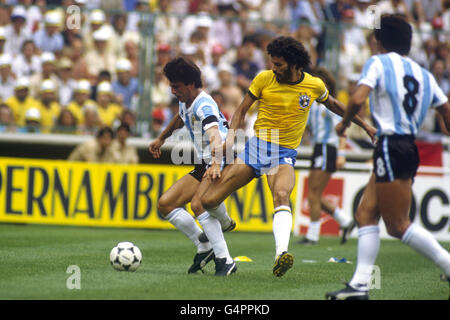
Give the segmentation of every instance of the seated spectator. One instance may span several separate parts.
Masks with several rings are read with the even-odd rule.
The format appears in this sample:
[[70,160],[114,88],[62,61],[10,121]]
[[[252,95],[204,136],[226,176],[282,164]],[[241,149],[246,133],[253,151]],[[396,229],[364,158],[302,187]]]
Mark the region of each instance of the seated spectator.
[[84,52],[85,52],[82,40],[78,38],[74,38],[72,42],[70,47],[67,48],[67,56],[72,60],[73,64],[73,69],[72,73],[75,80],[87,79],[89,75],[88,70],[88,63],[84,56]]
[[179,29],[179,22],[176,16],[170,15],[171,11],[171,4],[173,7],[173,1],[169,0],[159,0],[159,10],[158,14],[155,19],[155,28],[156,38],[158,43],[164,43],[169,44],[173,46],[177,44],[180,30]]
[[243,90],[247,90],[250,84],[253,79],[257,74],[259,70],[258,66],[252,61],[252,54],[249,46],[242,46],[237,49],[237,57],[236,61],[233,65],[235,70],[236,80],[237,85]]
[[130,41],[137,46],[140,37],[138,32],[129,30],[126,29],[127,23],[127,14],[119,13],[113,16],[113,25],[114,33],[113,40],[114,40],[113,44],[114,48],[112,53],[114,54],[116,58],[125,58],[126,56],[125,44]]
[[236,84],[233,67],[227,64],[221,64],[218,71],[220,72],[218,74],[220,82],[220,86],[219,90],[224,97],[225,101],[223,106],[223,110],[228,114],[232,116],[244,97],[243,92]]
[[36,48],[33,40],[26,40],[23,44],[21,52],[17,57],[13,59],[12,64],[12,70],[16,77],[20,77],[24,76],[29,77],[37,73],[41,72],[41,60],[39,56],[34,53]]
[[1,26],[0,27],[0,55],[3,55],[5,52],[4,47],[5,49],[6,37],[6,31],[5,27]]
[[55,72],[56,70],[56,58],[53,52],[43,52],[41,55],[41,66],[42,72],[36,73],[30,77],[30,95],[36,98],[39,94],[41,85],[44,80],[49,79],[53,81],[58,91],[58,78]]
[[95,101],[97,100],[97,90],[98,84],[102,83],[103,82],[107,82],[111,83],[112,78],[111,73],[107,70],[104,70],[100,71],[97,77],[97,80],[95,84],[91,86],[91,99]]
[[101,31],[103,30],[98,30],[92,34],[94,45],[93,50],[87,50],[85,54],[85,58],[88,63],[88,71],[93,82],[95,82],[96,78],[100,71],[107,70],[113,74],[115,68],[116,60],[115,56],[107,50],[107,42],[109,38],[108,33]]
[[61,18],[60,14],[56,11],[49,11],[45,14],[44,23],[44,28],[40,29],[33,34],[33,39],[37,47],[42,52],[52,52],[59,57],[64,46],[64,40],[62,35],[60,31],[61,23]]
[[136,117],[134,113],[130,110],[126,109],[124,109],[119,119],[119,124],[122,123],[129,125],[131,137],[132,136],[137,136],[137,133],[135,132],[136,124]]
[[238,17],[239,13],[237,6],[233,4],[228,5],[220,6],[219,8],[220,18],[215,21],[212,30],[216,43],[220,43],[226,50],[237,47],[241,45],[243,40],[243,33],[241,27],[241,22],[232,19]]
[[154,69],[154,81],[151,88],[152,96],[151,94],[152,101],[155,106],[163,107],[167,105],[170,101],[171,91],[168,80],[163,74],[163,68],[157,65]]
[[74,96],[72,100],[67,107],[73,114],[77,120],[78,124],[83,124],[84,122],[83,107],[86,105],[91,105],[97,107],[96,102],[89,99],[91,92],[91,86],[89,81],[85,79],[78,81],[74,92]]
[[56,91],[56,87],[53,81],[49,79],[47,79],[42,82],[40,91],[39,108],[41,116],[41,132],[46,133],[50,133],[55,125],[55,122],[61,110],[59,103],[57,102]]
[[14,91],[14,95],[6,100],[6,103],[12,111],[14,118],[14,122],[19,126],[23,126],[25,123],[25,111],[32,107],[37,107],[38,103],[29,93],[29,87],[30,83],[27,77],[21,77],[15,82]]
[[219,66],[222,61],[222,58],[225,53],[225,49],[221,44],[217,43],[212,46],[211,57],[211,62],[206,65],[203,69],[202,76],[204,77],[204,81],[206,88],[210,91],[217,90],[220,86],[220,81],[218,77],[218,72]]
[[115,154],[117,163],[126,164],[135,164],[139,163],[139,159],[136,147],[127,144],[127,140],[130,135],[130,127],[125,124],[121,124],[116,130],[116,137],[112,143],[112,148]]
[[117,76],[117,80],[112,83],[114,93],[115,93],[117,101],[122,104],[125,108],[129,109],[134,110],[135,106],[134,107],[132,103],[134,96],[138,94],[139,83],[137,78],[132,78],[130,74],[131,64],[129,60],[125,59],[121,59],[117,61],[116,68]]
[[14,95],[15,78],[11,70],[11,64],[12,62],[10,54],[4,54],[0,56],[0,100],[5,101],[9,98]]
[[90,12],[89,19],[89,24],[85,30],[82,35],[83,43],[84,47],[87,52],[94,50],[94,41],[95,43],[94,35],[97,31],[102,34],[105,39],[105,50],[110,54],[114,54],[114,48],[115,48],[113,36],[114,32],[112,26],[107,23],[105,12],[99,9],[97,9]]
[[151,119],[150,134],[152,138],[156,138],[163,130],[163,125],[166,119],[165,118],[165,114],[163,109],[159,108],[156,108],[152,110]]
[[157,49],[157,60],[156,65],[159,66],[164,67],[172,58],[172,49],[170,45],[165,43],[159,43]]
[[22,133],[40,133],[41,131],[41,116],[40,111],[38,107],[32,107],[27,110],[25,114],[25,125],[22,127],[18,128],[17,132]]
[[57,80],[58,88],[58,92],[57,96],[59,97],[59,102],[61,106],[67,106],[70,102],[77,84],[77,82],[72,76],[72,70],[73,64],[71,60],[65,57],[62,57],[57,64],[57,74],[58,78]]
[[111,84],[108,82],[103,82],[98,85],[97,90],[97,100],[99,117],[102,124],[106,126],[112,127],[115,120],[119,118],[122,113],[123,108],[119,105],[113,102],[113,93]]
[[78,127],[78,132],[82,135],[95,135],[95,134],[101,126],[100,118],[99,117],[97,107],[91,104],[87,104],[82,108],[84,122],[80,125]]
[[55,125],[52,131],[53,133],[66,134],[78,134],[77,121],[72,112],[65,108],[63,108],[60,113],[57,119],[56,120]]
[[6,41],[4,51],[14,57],[18,55],[20,52],[24,41],[30,39],[31,35],[26,27],[26,9],[22,6],[17,6],[12,10],[11,17],[11,23],[5,27],[5,34]]
[[450,96],[450,81],[446,75],[446,69],[445,60],[441,59],[437,59],[432,63],[431,68],[431,72],[434,76],[438,85],[442,90],[446,96]]
[[1,104],[0,105],[0,133],[11,132],[15,132],[16,130],[15,122],[14,121],[14,117],[13,113],[11,109],[7,104],[3,103]]
[[129,60],[131,64],[130,75],[132,77],[138,77],[139,73],[139,46],[133,41],[127,41],[124,48],[125,50],[125,58]]
[[111,147],[112,142],[114,137],[114,133],[112,129],[108,127],[104,127],[97,131],[96,137],[81,144],[76,147],[69,156],[67,160],[71,161],[90,162],[95,163],[112,163],[116,161],[113,150]]

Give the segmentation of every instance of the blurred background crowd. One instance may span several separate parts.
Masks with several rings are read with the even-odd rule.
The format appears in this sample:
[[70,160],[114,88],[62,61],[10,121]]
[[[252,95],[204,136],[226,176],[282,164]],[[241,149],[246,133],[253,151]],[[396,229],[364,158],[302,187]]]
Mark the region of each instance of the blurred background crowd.
[[[271,66],[264,47],[277,35],[290,35],[303,43],[311,53],[313,66],[326,66],[336,77],[337,98],[345,104],[355,87],[364,62],[377,51],[373,32],[373,18],[377,13],[403,13],[414,27],[414,40],[410,56],[433,73],[444,92],[450,96],[450,0],[159,0],[0,0],[0,132],[30,132],[96,135],[101,127],[117,128],[123,123],[131,135],[151,138],[161,132],[178,110],[178,103],[171,94],[169,85],[162,72],[164,65],[172,58],[178,55],[190,57],[202,68],[204,88],[216,100],[224,115],[230,120],[256,73]],[[432,111],[427,118],[419,136],[426,140],[447,133],[440,118]],[[363,147],[367,145],[365,134],[353,127],[349,134],[353,141]],[[257,105],[249,111],[247,129],[250,135]],[[370,120],[369,107],[361,110],[361,115]],[[371,5],[377,5],[375,12]]]

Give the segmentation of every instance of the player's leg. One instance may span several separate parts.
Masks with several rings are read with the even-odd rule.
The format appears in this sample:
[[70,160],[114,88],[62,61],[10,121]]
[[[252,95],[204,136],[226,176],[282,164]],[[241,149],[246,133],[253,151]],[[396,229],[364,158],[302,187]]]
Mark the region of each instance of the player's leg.
[[310,221],[307,233],[304,239],[300,241],[300,244],[315,244],[318,242],[320,234],[320,224],[321,206],[322,194],[327,185],[332,173],[316,169],[312,169],[310,172],[308,182],[308,201],[310,212]]
[[445,276],[450,279],[450,255],[448,251],[442,247],[434,237],[426,230],[418,225],[410,222],[409,215],[409,210],[411,202],[412,192],[412,179],[397,179],[391,182],[381,183],[377,183],[376,188],[377,196],[379,200],[379,207],[388,232],[392,236],[397,238],[414,249],[421,254],[432,261],[443,271]]
[[202,253],[211,251],[211,247],[209,243],[201,243],[198,238],[202,231],[196,223],[194,218],[184,208],[185,205],[190,202],[200,184],[200,182],[188,173],[172,185],[160,198],[157,205],[159,212],[176,228],[188,237],[197,247],[197,253]]
[[237,267],[229,252],[222,230],[222,226],[219,220],[212,214],[204,209],[201,202],[201,196],[209,189],[211,182],[209,179],[203,179],[198,189],[191,202],[191,208],[197,217],[199,222],[202,226],[207,238],[213,249],[215,257],[214,259],[216,264],[216,271],[215,275],[220,276],[227,276],[236,271]]
[[359,227],[358,234],[357,263],[355,271],[351,280],[345,288],[341,290],[327,293],[326,297],[330,299],[368,299],[368,288],[371,277],[373,266],[376,260],[380,245],[379,229],[378,224],[380,217],[377,202],[375,183],[375,176],[373,173],[365,189],[360,203],[357,210],[355,217]]
[[273,232],[275,240],[275,262],[273,272],[275,276],[283,276],[287,270],[291,268],[293,264],[293,256],[288,251],[290,236],[292,228],[292,214],[289,199],[295,184],[295,172],[293,166],[289,164],[281,164],[276,168],[276,174],[267,174],[267,181],[273,197],[274,210],[273,223]]
[[201,197],[201,202],[204,208],[208,210],[217,208],[230,194],[251,181],[255,176],[254,170],[248,166],[240,159],[236,158],[232,164],[226,166],[221,173],[221,178],[211,182],[208,189],[206,191]]

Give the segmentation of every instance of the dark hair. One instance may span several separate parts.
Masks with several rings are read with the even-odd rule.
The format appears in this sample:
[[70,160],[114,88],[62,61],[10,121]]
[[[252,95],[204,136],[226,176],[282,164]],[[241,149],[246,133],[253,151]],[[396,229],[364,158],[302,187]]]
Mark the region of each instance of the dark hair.
[[402,15],[398,14],[386,14],[381,16],[380,23],[380,28],[375,30],[375,35],[376,39],[380,42],[384,49],[390,52],[395,52],[401,55],[407,55],[411,49],[412,35],[412,27]]
[[312,70],[312,74],[317,77],[321,79],[325,84],[325,85],[329,91],[329,94],[334,97],[336,96],[336,83],[335,79],[331,73],[326,69],[323,67],[317,67]]
[[126,130],[129,133],[131,133],[131,130],[129,125],[125,123],[122,122],[117,128],[116,131],[117,132],[122,129]]
[[96,137],[99,138],[105,135],[106,134],[110,134],[113,139],[114,137],[114,131],[109,127],[104,127],[100,128],[97,132]]
[[289,65],[294,65],[297,69],[301,68],[304,69],[308,67],[311,63],[311,59],[309,54],[303,45],[303,44],[291,37],[280,36],[268,44],[267,49],[268,54],[273,57],[280,57],[284,58]]
[[184,57],[178,57],[173,59],[165,65],[163,72],[169,81],[173,83],[180,82],[186,85],[194,84],[196,88],[202,88],[201,71],[195,63],[188,59]]

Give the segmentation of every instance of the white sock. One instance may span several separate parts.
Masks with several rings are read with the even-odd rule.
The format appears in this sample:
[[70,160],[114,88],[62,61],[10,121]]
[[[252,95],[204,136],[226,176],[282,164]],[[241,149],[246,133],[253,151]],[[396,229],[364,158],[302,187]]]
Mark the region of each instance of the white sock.
[[205,252],[211,249],[210,242],[202,243],[198,240],[199,235],[203,232],[200,228],[196,223],[194,218],[185,209],[181,208],[176,208],[171,212],[167,215],[166,219],[180,231],[188,237],[197,247],[197,252]]
[[357,264],[355,272],[352,279],[349,284],[354,288],[358,288],[364,290],[368,290],[369,281],[371,280],[373,266],[376,260],[380,245],[379,227],[376,225],[372,225],[363,227],[358,230],[358,239],[357,260]]
[[227,263],[232,263],[233,261],[229,253],[227,245],[225,240],[223,234],[220,223],[216,218],[212,216],[206,211],[197,217],[199,222],[202,226],[205,233],[208,238],[211,245],[214,251],[216,258],[227,258]]
[[337,207],[332,216],[337,221],[340,226],[340,227],[344,228],[349,226],[352,220],[339,208],[338,209]]
[[321,224],[320,220],[318,221],[310,221],[308,228],[308,230],[306,236],[307,239],[313,241],[319,241],[320,231]]
[[415,224],[411,224],[402,237],[401,241],[414,249],[421,254],[435,263],[444,273],[448,277],[450,277],[450,255],[448,251],[444,249],[432,235],[432,234],[423,228]]
[[288,247],[289,243],[292,226],[292,217],[291,210],[289,206],[280,206],[274,209],[275,213],[273,217],[273,232],[275,241],[276,257],[285,251],[288,251]]
[[209,214],[218,219],[221,225],[222,229],[227,229],[231,222],[231,219],[228,214],[227,211],[225,204],[222,202],[217,208],[208,210]]

